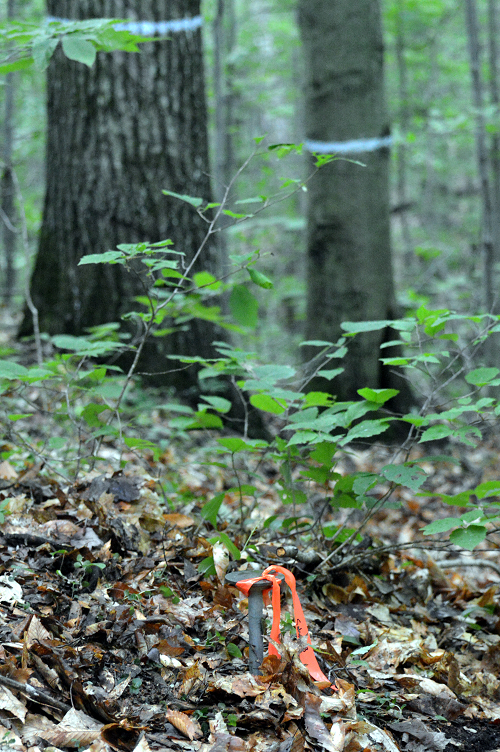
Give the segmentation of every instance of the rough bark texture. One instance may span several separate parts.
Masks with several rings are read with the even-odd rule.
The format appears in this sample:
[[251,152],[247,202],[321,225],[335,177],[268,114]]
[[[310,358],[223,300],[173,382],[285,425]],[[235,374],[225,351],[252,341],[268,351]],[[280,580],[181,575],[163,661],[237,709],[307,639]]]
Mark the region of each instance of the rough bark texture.
[[[117,266],[89,265],[77,267],[81,256],[116,248],[116,244],[172,238],[175,250],[184,252],[188,260],[194,255],[204,237],[206,226],[189,204],[161,195],[163,189],[210,199],[210,189],[201,31],[171,32],[169,40],[141,45],[141,53],[98,53],[93,69],[66,59],[58,49],[48,71],[47,93],[48,103],[47,186],[39,248],[31,285],[32,296],[40,315],[42,332],[79,334],[87,327],[116,320],[133,305],[131,298],[140,291],[137,280]],[[201,9],[199,0],[48,0],[49,15],[77,20],[102,17],[149,21],[162,21],[197,16]],[[221,336],[209,323],[195,321],[190,329],[155,342],[142,365],[143,370],[165,370],[173,364],[161,358],[161,352],[211,355],[210,343]],[[214,268],[213,248],[206,248],[199,267]],[[161,381],[187,387],[192,378],[183,371],[181,384],[172,376]],[[33,327],[28,313],[22,325],[21,334],[29,334]]]
[[[388,148],[352,156],[365,163],[364,167],[345,161],[337,161],[322,169],[309,186],[308,225],[308,281],[307,338],[335,341],[341,333],[340,324],[344,321],[394,319],[395,314],[389,219]],[[299,21],[304,48],[306,71],[305,114],[307,139],[317,141],[335,142],[388,136],[389,122],[384,97],[383,46],[379,0],[299,0]],[[367,386],[374,388],[388,385],[393,379],[390,373],[384,374],[380,364],[380,345],[388,332],[381,331],[357,336],[350,346],[350,353],[343,362],[346,372],[329,384],[318,383],[314,386],[331,390],[341,399],[358,399],[357,389]],[[396,377],[395,387],[405,391],[405,381]]]

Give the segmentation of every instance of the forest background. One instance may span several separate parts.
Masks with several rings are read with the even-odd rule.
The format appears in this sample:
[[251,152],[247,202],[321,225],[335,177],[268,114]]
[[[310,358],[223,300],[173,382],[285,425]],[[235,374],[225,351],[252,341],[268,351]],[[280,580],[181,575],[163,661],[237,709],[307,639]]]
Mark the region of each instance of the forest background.
[[[499,184],[496,4],[466,1],[460,14],[451,2],[402,2],[384,5],[385,63],[391,126],[393,134],[391,204],[394,267],[400,316],[393,328],[399,338],[382,344],[403,349],[384,359],[385,366],[410,369],[411,388],[420,393],[403,420],[423,440],[451,438],[466,444],[481,436],[475,421],[496,420],[499,405],[491,395],[498,383],[493,344],[498,319],[494,313]],[[381,384],[356,383],[348,371],[351,387],[364,400],[334,404],[328,392],[288,392],[281,383],[297,375],[296,369],[277,366],[294,360],[305,331],[314,331],[314,321],[307,322],[306,303],[317,293],[305,287],[306,200],[305,182],[310,161],[302,149],[275,146],[301,143],[307,127],[302,89],[307,75],[293,2],[204,4],[204,34],[215,193],[236,174],[231,201],[272,194],[280,185],[272,158],[291,151],[291,167],[300,178],[286,181],[298,186],[288,201],[278,201],[262,215],[228,215],[237,222],[227,228],[224,245],[230,256],[237,252],[250,268],[258,258],[260,271],[249,274],[256,287],[251,295],[243,284],[231,312],[241,326],[235,341],[244,348],[235,355],[224,349],[216,368],[202,353],[202,366],[228,375],[245,368],[246,348],[258,349],[259,361],[275,363],[259,380],[248,378],[243,387],[258,392],[251,397],[252,406],[290,420],[294,434],[287,447],[306,444],[313,457],[316,445],[337,447],[327,429],[339,427],[348,433],[335,435],[339,446],[386,431],[393,417],[379,417],[354,425],[366,412],[377,411],[397,393],[394,389],[378,389]],[[6,74],[4,93],[5,164],[14,163],[26,224],[25,247],[14,252],[16,210],[4,202],[4,300],[6,311],[20,315],[29,268],[26,254],[34,256],[40,222],[43,187],[44,107],[44,75],[35,67]],[[186,417],[183,427],[219,427],[220,419],[207,413],[207,406],[223,414],[229,409],[224,397],[208,396],[203,408],[198,407],[195,425]],[[99,445],[107,431],[105,400],[79,410]],[[469,523],[489,519],[480,507],[452,524],[461,526],[457,532],[476,545],[487,528]],[[43,24],[43,3],[24,4],[20,10],[12,0],[7,9],[13,18]],[[366,298],[371,297],[370,278],[392,277],[391,267],[378,257],[370,260]],[[52,340],[56,348],[73,349],[85,360],[101,351],[60,338]],[[388,327],[388,320],[344,326],[347,337]],[[55,372],[28,373],[4,368],[3,378],[31,383],[37,376],[49,379]],[[325,360],[345,358],[345,338],[330,346],[322,340],[312,346],[326,347]],[[377,483],[371,476],[368,485],[348,489],[355,507],[366,503],[365,492]],[[271,147],[240,172],[256,140],[260,146],[262,136]],[[424,481],[424,475],[410,470],[396,481],[418,488]],[[129,437],[128,446],[149,446],[147,439]],[[363,166],[347,160],[342,170],[363,171]],[[327,380],[339,375],[335,369],[318,371]],[[415,461],[407,459],[410,443],[403,445],[408,469]],[[224,175],[221,183],[221,149],[225,151]],[[472,397],[483,388],[485,396],[473,404]],[[22,421],[28,416],[20,412],[7,420]],[[205,278],[201,287],[210,288],[214,278]],[[120,388],[116,414],[126,391]],[[452,343],[456,349],[443,350],[443,341]],[[292,416],[300,402],[299,418]],[[442,391],[452,381],[452,390]]]
[[[0,521],[3,687],[39,700],[49,716],[78,708],[108,724],[93,731],[102,750],[110,732],[133,734],[114,748],[147,749],[147,743],[170,747],[177,731],[191,740],[190,749],[237,749],[263,749],[270,733],[279,752],[322,747],[336,752],[383,743],[372,720],[397,720],[383,736],[384,749],[416,749],[405,737],[416,730],[426,748],[443,749],[442,733],[472,733],[462,720],[485,732],[463,748],[485,750],[494,744],[491,721],[499,721],[498,593],[500,530],[499,395],[497,282],[500,241],[500,171],[497,0],[387,0],[381,10],[377,0],[207,0],[202,6],[206,80],[201,77],[199,0],[169,0],[168,10],[193,12],[168,41],[148,43],[142,58],[171,66],[165,83],[137,53],[96,51],[131,48],[112,23],[73,27],[46,25],[44,2],[8,0],[3,36],[12,70],[4,69],[0,98],[3,124],[0,374]],[[305,646],[285,638],[279,652],[263,660],[241,619],[245,603],[233,588],[247,565],[270,565],[294,571],[322,667],[299,660]],[[312,156],[309,147],[341,101],[331,97],[327,117],[316,108],[335,88],[322,89],[322,63],[331,67],[339,50],[348,71],[344,100],[365,86],[363,104],[373,96],[372,130],[337,122],[340,141],[376,139],[366,152]],[[161,165],[168,158],[179,183],[162,186],[169,210],[157,212],[156,185],[123,180],[114,195],[120,234],[108,240],[111,182],[99,182],[111,163],[121,178]],[[74,728],[44,727],[10,698],[3,734],[23,750],[31,733],[58,744],[77,739]],[[176,343],[148,362],[185,388],[182,394],[150,380],[138,358],[149,342]],[[122,96],[138,71],[152,85],[146,124],[138,128],[144,105]],[[166,127],[165,149],[134,160],[157,122]],[[171,218],[176,241],[140,242],[150,219],[163,229]],[[114,319],[78,322],[77,289],[89,315],[115,304]],[[48,0],[51,11],[96,8],[99,0]],[[345,37],[321,43],[333,8],[345,25]],[[366,244],[363,254],[350,256],[348,242],[336,258],[335,238],[344,234]],[[200,155],[205,148],[203,84],[208,92],[210,176]],[[200,249],[200,263],[187,270],[177,260],[185,239],[188,254]],[[77,259],[66,224],[90,241]],[[45,662],[52,648],[65,656],[50,673]],[[281,618],[282,631],[295,632],[290,611]],[[294,610],[296,637],[304,638],[303,621]],[[383,51],[388,115],[381,95]],[[432,746],[421,718],[432,719]],[[66,106],[75,92],[83,107]],[[339,309],[349,318],[331,325]],[[52,160],[45,177],[44,147]],[[252,621],[262,643],[260,617]],[[215,349],[207,337],[220,331]],[[390,159],[390,191],[384,184]]]
[[[479,111],[472,91],[465,4],[434,2],[387,2],[383,4],[386,87],[393,138],[391,184],[392,231],[397,295],[402,311],[414,310],[421,304],[470,312],[480,310],[484,300],[481,258],[481,182],[476,155],[476,132],[479,117],[493,157],[496,147],[498,112],[495,51],[496,33],[491,7],[494,3],[478,3],[482,47],[483,105]],[[207,1],[203,5],[207,84],[213,164],[217,164],[216,95],[223,96],[231,119],[228,125],[233,175],[252,150],[255,137],[266,135],[267,143],[302,143],[305,139],[303,93],[304,69],[294,1],[240,3],[224,2],[223,30],[216,32],[221,20],[217,3]],[[299,192],[293,199],[226,233],[229,246],[241,243],[261,249],[265,271],[270,271],[276,280],[273,293],[264,292],[257,331],[264,361],[271,355],[285,361],[295,351],[302,335],[305,312],[305,193]],[[14,139],[12,156],[24,198],[31,257],[35,256],[37,232],[40,227],[44,186],[45,102],[44,91],[45,73],[32,69],[12,74]],[[18,241],[14,260],[9,263],[9,237],[3,228],[5,248],[2,258],[4,302],[19,311],[24,299],[25,256]],[[252,163],[238,178],[236,192],[239,199],[271,191],[273,169],[261,159]],[[42,1],[10,4],[15,19],[42,23],[45,11]],[[222,53],[224,65],[214,68],[214,53]],[[307,170],[305,154],[297,171],[304,176]],[[4,117],[6,83],[1,92]],[[15,270],[15,285],[8,265],[12,262]]]

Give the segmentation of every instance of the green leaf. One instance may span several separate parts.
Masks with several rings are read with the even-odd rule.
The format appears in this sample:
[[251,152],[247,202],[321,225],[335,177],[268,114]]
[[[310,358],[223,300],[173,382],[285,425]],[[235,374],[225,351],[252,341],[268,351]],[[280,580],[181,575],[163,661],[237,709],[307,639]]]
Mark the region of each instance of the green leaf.
[[383,433],[389,427],[389,423],[387,419],[380,419],[378,420],[367,420],[361,422],[350,429],[347,435],[339,440],[339,445],[344,445],[354,440],[354,439],[365,438]]
[[401,366],[405,366],[409,364],[410,360],[405,358],[397,357],[391,358],[380,358],[380,360],[384,365]]
[[296,369],[287,365],[261,365],[257,366],[253,369],[256,379],[268,381],[273,383],[291,378],[296,374]]
[[319,439],[319,434],[315,432],[306,430],[298,430],[292,437],[288,442],[287,446],[292,446],[300,444],[307,444],[315,441]]
[[160,450],[158,446],[154,443],[149,440],[140,438],[132,437],[128,437],[123,439],[126,446],[132,449],[139,450],[145,450],[152,451],[154,455],[159,456]]
[[489,368],[483,367],[474,370],[470,372],[465,376],[465,380],[470,384],[481,387],[486,385],[494,379],[500,372],[498,368],[493,367]]
[[48,441],[48,448],[54,450],[61,449],[68,444],[68,439],[64,437],[51,437]]
[[321,406],[328,407],[333,403],[333,399],[331,395],[325,392],[310,392],[305,395],[305,404],[308,406]]
[[200,395],[201,399],[203,399],[210,405],[219,412],[226,413],[230,410],[232,405],[230,401],[224,398],[216,396],[208,395]]
[[216,539],[213,538],[209,540],[212,544],[218,541],[224,544],[229,552],[235,560],[239,560],[241,557],[241,553],[237,547],[229,537],[227,533],[221,532],[216,537]]
[[196,427],[201,427],[209,429],[216,428],[223,428],[223,422],[219,416],[202,410],[195,412],[196,422]]
[[10,414],[7,416],[9,420],[14,421],[14,422],[20,420],[28,418],[32,418],[34,414],[30,413],[31,414]]
[[242,439],[236,437],[232,438],[221,438],[217,439],[217,442],[226,449],[232,453],[243,450],[249,448],[249,445]]
[[246,269],[252,281],[257,285],[262,288],[266,289],[270,289],[274,286],[272,281],[265,275],[259,271],[251,267]]
[[256,299],[245,285],[238,284],[234,286],[231,292],[229,303],[229,307],[232,315],[236,322],[242,326],[252,329],[256,327],[258,319],[258,309],[259,305]]
[[268,443],[262,439],[249,439],[245,440],[235,437],[231,438],[217,439],[218,443],[225,447],[230,452],[239,452],[243,449],[248,449],[253,452],[256,449],[265,449],[268,445]]
[[206,271],[198,272],[193,276],[193,281],[198,288],[202,287],[206,287],[212,290],[216,290],[220,288],[221,284],[213,275]]
[[23,377],[28,376],[29,372],[27,368],[15,362],[9,361],[0,361],[0,378],[13,379],[23,379]]
[[352,491],[358,496],[363,496],[370,490],[380,481],[380,477],[378,475],[371,473],[366,473],[362,472],[364,473],[360,473],[354,478],[352,486]]
[[62,39],[62,49],[67,58],[84,64],[91,68],[96,58],[96,49],[91,42],[76,35],[65,35]]
[[45,36],[38,39],[34,42],[31,50],[35,67],[36,68],[41,71],[46,69],[49,63],[51,57],[58,44],[58,37]]
[[102,427],[103,421],[99,418],[100,414],[108,409],[106,405],[100,404],[90,403],[85,406],[81,414],[81,416],[86,422],[90,427]]
[[438,534],[446,532],[452,528],[463,525],[460,518],[449,517],[444,519],[436,520],[422,528],[422,533],[425,535]]
[[390,399],[398,394],[399,394],[399,390],[393,389],[378,389],[364,388],[357,390],[358,394],[367,400],[379,404],[383,404]]
[[412,490],[417,491],[427,478],[427,474],[418,466],[410,466],[389,464],[382,468],[381,475],[390,481],[397,484],[406,486]]
[[338,368],[334,369],[322,370],[318,371],[318,376],[320,376],[328,380],[332,380],[333,379],[338,375],[344,372],[344,368]]
[[380,330],[392,325],[394,322],[390,320],[380,320],[378,321],[345,322],[341,323],[341,328],[351,334],[356,333],[376,331]]
[[198,571],[202,574],[208,576],[212,576],[216,575],[216,570],[215,568],[213,556],[211,556],[203,559],[198,565]]
[[472,550],[483,541],[487,534],[487,528],[482,525],[471,525],[468,527],[455,530],[450,534],[450,542],[467,550]]
[[309,340],[305,341],[301,341],[299,346],[312,346],[325,347],[329,347],[333,346],[333,343],[331,342],[320,340]]
[[435,425],[425,430],[419,440],[419,444],[420,443],[428,441],[439,440],[453,435],[453,428],[443,425]]
[[102,253],[85,255],[79,260],[78,265],[106,263],[110,264],[117,263],[125,263],[125,256],[123,252],[119,251],[110,251],[112,250]]
[[336,450],[336,444],[332,442],[328,441],[324,441],[314,447],[314,451],[312,451],[310,456],[312,460],[324,464],[333,464],[333,458],[335,454]]
[[225,495],[225,493],[223,492],[216,495],[203,506],[200,513],[203,518],[212,524],[215,529],[217,525],[217,517],[222,503]]
[[449,505],[463,507],[468,505],[470,500],[471,490],[460,492],[454,495],[439,494],[439,498],[445,503]]
[[478,485],[474,491],[478,498],[481,499],[486,498],[492,496],[496,496],[500,495],[500,480],[494,480],[485,482]]
[[274,414],[282,414],[286,409],[286,403],[279,401],[267,394],[256,394],[250,396],[250,403],[255,407],[260,410]]
[[4,75],[10,72],[26,69],[30,67],[34,64],[34,59],[30,58],[22,58],[13,62],[7,63],[0,63],[0,75]]
[[240,659],[244,657],[241,651],[238,647],[238,646],[231,642],[230,642],[226,644],[226,649],[229,655],[236,658]]
[[167,190],[162,190],[162,194],[169,196],[179,199],[190,204],[195,207],[199,207],[204,201],[202,198],[194,197],[184,194],[180,194]]

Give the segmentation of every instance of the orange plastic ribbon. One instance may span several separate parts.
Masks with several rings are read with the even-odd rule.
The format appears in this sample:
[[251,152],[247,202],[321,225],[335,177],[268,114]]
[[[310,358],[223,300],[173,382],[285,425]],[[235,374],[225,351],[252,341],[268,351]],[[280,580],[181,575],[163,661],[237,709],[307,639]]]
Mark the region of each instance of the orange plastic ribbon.
[[[276,643],[280,643],[280,618],[281,614],[280,593],[280,580],[272,572],[282,573],[285,581],[291,591],[297,637],[305,636],[310,646],[311,641],[304,613],[297,593],[295,576],[289,570],[284,567],[276,565],[270,565],[260,576],[249,579],[243,579],[236,583],[237,588],[248,597],[251,586],[260,580],[269,580],[269,589],[272,589],[272,600],[273,618],[270,636]],[[332,684],[321,670],[318,663],[312,647],[307,647],[300,654],[301,661],[307,668],[312,678],[324,685],[330,686]],[[269,654],[279,655],[278,651],[272,643],[269,643]],[[268,589],[263,594],[267,595]]]

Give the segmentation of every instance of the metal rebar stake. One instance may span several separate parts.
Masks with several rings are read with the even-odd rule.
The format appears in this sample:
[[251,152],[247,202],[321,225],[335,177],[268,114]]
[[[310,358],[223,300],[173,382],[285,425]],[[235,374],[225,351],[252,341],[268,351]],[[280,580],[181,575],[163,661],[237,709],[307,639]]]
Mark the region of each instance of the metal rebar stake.
[[[262,580],[253,584],[249,591],[248,600],[248,620],[249,642],[249,669],[252,674],[259,675],[264,653],[262,625],[263,609],[263,592],[273,587],[269,580]],[[262,575],[263,570],[246,570],[242,572],[233,572],[226,574],[225,581],[227,584],[234,585],[239,581],[258,577]],[[278,574],[274,575],[281,581],[284,579],[282,574]]]

